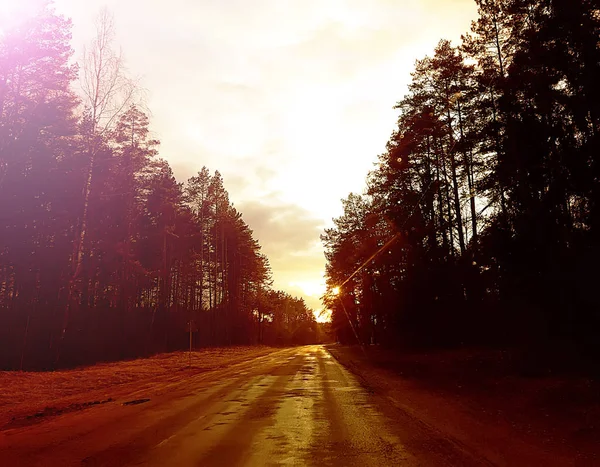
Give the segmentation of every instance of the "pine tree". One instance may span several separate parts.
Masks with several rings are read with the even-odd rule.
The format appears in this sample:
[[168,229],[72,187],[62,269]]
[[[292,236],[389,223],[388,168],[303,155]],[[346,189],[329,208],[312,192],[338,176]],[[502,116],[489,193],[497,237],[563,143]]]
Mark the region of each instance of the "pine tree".
[[[77,191],[81,170],[76,157],[78,149],[74,136],[76,128],[74,111],[77,100],[70,87],[77,75],[76,67],[71,64],[70,22],[55,13],[48,2],[42,2],[33,16],[14,29],[5,31],[0,40],[0,211],[2,219],[0,233],[0,262],[2,266],[2,307],[15,313],[14,322],[19,324],[0,339],[10,343],[15,336],[24,336],[22,342],[34,342],[49,355],[48,349],[55,345],[60,331],[64,332],[66,322],[54,316],[58,312],[56,298],[63,291],[61,280],[69,266],[73,230],[69,217],[79,196]],[[42,358],[38,352],[42,366],[49,363]]]

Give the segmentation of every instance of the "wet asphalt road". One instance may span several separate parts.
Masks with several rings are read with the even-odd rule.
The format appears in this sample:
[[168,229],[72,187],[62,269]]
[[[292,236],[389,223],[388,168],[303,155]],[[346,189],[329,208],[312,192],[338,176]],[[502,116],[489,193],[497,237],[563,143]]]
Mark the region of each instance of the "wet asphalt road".
[[250,466],[306,465],[311,466],[485,465],[484,460],[472,458],[458,447],[442,439],[417,420],[398,413],[384,399],[368,390],[321,346],[309,346],[284,350],[220,370],[200,374],[184,381],[142,388],[133,397],[151,400],[137,405],[109,404],[57,417],[37,425],[0,432],[0,466]]

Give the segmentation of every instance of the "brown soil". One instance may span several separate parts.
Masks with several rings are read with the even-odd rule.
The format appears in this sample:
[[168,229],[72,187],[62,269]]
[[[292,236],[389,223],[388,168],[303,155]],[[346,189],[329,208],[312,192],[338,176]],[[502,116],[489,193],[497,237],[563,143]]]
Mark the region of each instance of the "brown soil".
[[405,410],[412,411],[427,423],[469,445],[478,446],[483,450],[494,445],[504,445],[503,451],[496,458],[499,464],[504,464],[513,450],[516,457],[527,445],[574,461],[571,465],[600,465],[600,382],[580,376],[550,375],[524,377],[514,355],[509,352],[482,350],[443,351],[424,353],[394,352],[374,346],[365,348],[334,345],[328,349],[342,363],[361,378],[365,385],[383,394]]

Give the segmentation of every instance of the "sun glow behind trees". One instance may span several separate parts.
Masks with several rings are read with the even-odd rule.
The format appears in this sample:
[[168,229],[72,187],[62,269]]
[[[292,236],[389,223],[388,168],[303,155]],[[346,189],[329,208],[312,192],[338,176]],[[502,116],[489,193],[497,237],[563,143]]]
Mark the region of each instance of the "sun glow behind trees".
[[42,10],[43,10],[48,0],[22,0],[18,1],[8,0],[0,0],[0,39],[12,30],[16,30],[20,28],[33,18]]
[[[161,142],[162,151],[180,181],[193,175],[205,164],[219,169],[228,184],[231,199],[244,215],[271,261],[276,287],[304,297],[312,308],[320,307],[319,300],[304,294],[302,288],[289,286],[289,282],[311,282],[313,287],[321,282],[324,269],[323,249],[314,247],[324,226],[330,225],[331,218],[340,214],[339,201],[346,193],[364,188],[364,174],[381,151],[397,117],[390,105],[403,89],[414,60],[435,45],[440,30],[457,40],[476,13],[472,0],[417,0],[413,2],[365,1],[265,0],[231,3],[200,0],[147,1],[141,9],[137,2],[113,0],[56,0],[57,8],[73,19],[76,59],[82,55],[82,45],[90,40],[94,13],[105,3],[114,11],[119,33],[117,38],[132,71],[142,75],[148,91],[148,103],[153,112],[152,125]],[[270,223],[279,212],[292,212],[287,222]],[[294,241],[274,242],[271,238],[288,236],[294,231]],[[316,189],[307,190],[307,179]]]

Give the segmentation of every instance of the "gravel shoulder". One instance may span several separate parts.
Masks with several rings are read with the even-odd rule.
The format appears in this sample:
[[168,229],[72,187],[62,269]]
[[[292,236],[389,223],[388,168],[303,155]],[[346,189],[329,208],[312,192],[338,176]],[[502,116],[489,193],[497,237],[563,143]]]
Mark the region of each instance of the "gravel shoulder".
[[504,352],[473,350],[403,353],[386,350],[376,346],[366,347],[332,345],[327,348],[336,359],[359,377],[365,386],[387,398],[396,408],[420,420],[434,430],[488,459],[495,465],[566,465],[579,466],[600,465],[600,383],[582,377],[551,375],[525,377],[516,372],[510,356]]

